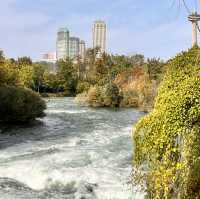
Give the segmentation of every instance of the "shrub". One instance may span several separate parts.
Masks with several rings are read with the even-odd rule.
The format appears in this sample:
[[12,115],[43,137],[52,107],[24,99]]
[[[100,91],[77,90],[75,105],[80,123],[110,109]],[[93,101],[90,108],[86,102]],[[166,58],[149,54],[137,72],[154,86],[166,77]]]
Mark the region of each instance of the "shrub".
[[92,87],[89,89],[88,96],[88,101],[89,105],[93,106],[94,107],[119,107],[120,103],[122,98],[120,94],[119,89],[114,83],[110,83],[103,86],[98,86]]
[[78,82],[77,86],[76,91],[78,94],[86,92],[90,89],[90,84],[87,82]]
[[129,91],[124,91],[123,94],[123,99],[120,104],[121,107],[135,107],[133,108],[139,107],[139,98],[140,100],[139,93],[137,91],[131,90],[127,90]]
[[88,104],[93,107],[99,107],[104,105],[102,105],[101,94],[101,88],[96,86],[95,87],[91,87],[88,92]]
[[200,178],[199,174],[200,166],[199,160],[200,154],[200,59],[198,59],[200,51],[199,47],[195,47],[186,52],[181,53],[169,62],[167,72],[159,90],[154,109],[151,113],[139,121],[134,132],[134,143],[135,147],[134,154],[134,182],[137,183],[146,188],[148,194],[148,198],[160,198],[164,199],[173,198],[178,198],[183,199],[188,198],[193,199],[200,198]]
[[103,105],[107,107],[119,107],[119,105],[121,101],[122,97],[120,95],[119,89],[116,84],[112,83],[109,83],[105,85],[103,92]]
[[40,118],[45,116],[44,111],[46,109],[46,105],[39,95],[30,90],[21,88],[11,87],[0,87],[0,121],[3,122],[28,122],[33,120],[37,118]]

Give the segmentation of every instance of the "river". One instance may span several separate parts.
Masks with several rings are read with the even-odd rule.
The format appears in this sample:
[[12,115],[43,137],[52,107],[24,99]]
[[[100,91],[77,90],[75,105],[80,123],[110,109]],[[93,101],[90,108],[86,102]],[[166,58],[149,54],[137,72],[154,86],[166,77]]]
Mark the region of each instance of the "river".
[[116,110],[103,108],[99,109],[94,109],[87,107],[81,107],[76,105],[73,98],[52,98],[47,100],[47,104],[46,117],[30,125],[18,126],[1,126],[0,143],[0,199],[74,199],[139,199],[143,198],[142,194],[136,193],[129,183],[131,170],[132,152],[131,129],[138,119],[145,114],[135,109],[122,109]]

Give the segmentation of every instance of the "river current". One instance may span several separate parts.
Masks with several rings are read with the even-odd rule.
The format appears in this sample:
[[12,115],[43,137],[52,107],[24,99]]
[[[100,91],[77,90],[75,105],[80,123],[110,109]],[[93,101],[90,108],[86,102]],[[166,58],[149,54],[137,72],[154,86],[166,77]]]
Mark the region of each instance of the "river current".
[[143,198],[142,194],[134,192],[134,188],[130,185],[130,181],[132,154],[132,147],[131,132],[133,125],[145,114],[135,109],[120,109],[116,110],[103,108],[97,109],[86,107],[77,106],[73,98],[52,98],[47,100],[47,104],[46,117],[30,125],[20,126],[0,126],[0,199],[97,199],[139,199]]

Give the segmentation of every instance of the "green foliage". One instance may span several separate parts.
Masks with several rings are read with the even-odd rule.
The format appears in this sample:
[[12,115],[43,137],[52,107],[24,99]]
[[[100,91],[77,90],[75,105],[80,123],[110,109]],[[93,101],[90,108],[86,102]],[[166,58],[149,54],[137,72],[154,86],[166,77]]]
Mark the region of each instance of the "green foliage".
[[8,61],[4,61],[4,62],[0,64],[0,86],[3,85],[18,85],[19,83],[19,76],[18,72]]
[[78,94],[83,93],[88,91],[90,87],[90,84],[87,82],[86,81],[84,82],[79,81],[77,85],[76,92]]
[[120,95],[119,89],[116,84],[112,83],[107,83],[109,84],[106,84],[104,89],[103,92],[103,105],[109,107],[119,107],[119,105],[121,101],[122,97]]
[[45,92],[52,93],[64,92],[63,91],[62,84],[60,84],[57,74],[46,71],[45,70],[43,83]]
[[41,99],[39,95],[35,93],[30,90],[21,88],[4,86],[5,87],[0,87],[0,122],[7,122],[11,123],[20,122],[28,122],[33,120],[37,118],[40,118],[45,116],[44,111],[46,108],[45,102]]
[[34,85],[33,90],[38,91],[36,92],[40,92],[41,88],[43,84],[44,78],[45,69],[42,65],[38,64],[35,64],[33,68],[33,79]]
[[33,66],[29,65],[21,65],[20,69],[19,70],[19,80],[22,86],[25,87],[29,88],[33,88],[35,84],[34,83],[33,77],[34,75],[34,70]]
[[103,86],[97,86],[90,88],[90,89],[88,93],[88,102],[91,106],[98,107],[119,107],[120,103],[122,98],[120,94],[119,89],[116,85],[117,84],[111,83],[109,83]]
[[58,65],[58,71],[57,73],[58,79],[64,90],[66,96],[71,96],[76,94],[77,80],[77,75],[74,69],[73,64],[70,59],[65,59],[67,60],[60,60],[57,65]]
[[2,64],[5,60],[4,54],[2,50],[0,50],[0,64]]
[[[78,83],[77,88],[77,93],[86,93],[91,86],[91,88],[88,93],[88,98],[80,98],[86,100],[91,99],[89,104],[92,106],[106,106],[106,104],[110,104],[111,107],[113,103],[107,102],[109,96],[104,92],[106,87],[111,82],[115,83],[118,90],[124,95],[122,100],[120,106],[131,107],[135,107],[142,106],[146,110],[151,109],[155,97],[154,86],[156,89],[161,77],[162,69],[164,65],[159,59],[148,60],[147,64],[143,55],[137,54],[132,56],[118,55],[109,55],[104,53],[101,57],[97,57],[98,49],[89,49],[86,54],[86,61],[80,65],[82,66],[80,67],[75,66],[80,69],[81,68],[86,70],[80,74]],[[149,81],[143,81],[141,77],[148,76]],[[151,69],[151,75],[147,74],[147,65],[149,68],[149,74]],[[153,85],[152,81],[153,81],[155,77],[157,84]],[[146,88],[142,89],[138,89],[137,87],[144,87],[145,84]],[[112,98],[112,96],[109,97]]]
[[129,90],[131,91],[127,90],[129,91],[124,91],[123,94],[123,100],[121,102],[120,106],[123,107],[132,107],[136,108],[139,107],[139,101],[140,97],[138,92],[134,90]]
[[18,57],[17,63],[19,66],[28,65],[32,65],[32,61],[30,57],[20,57],[19,59]]
[[200,164],[199,160],[200,154],[200,59],[198,59],[200,50],[197,46],[187,52],[184,52],[178,55],[168,63],[168,68],[160,88],[157,96],[154,110],[148,115],[138,122],[134,134],[134,176],[134,182],[139,184],[144,187],[148,194],[148,198],[158,198],[163,199],[178,198],[183,199],[187,198],[194,199],[200,198],[200,175],[199,177]]
[[165,64],[164,62],[159,59],[154,58],[152,59],[147,59],[147,62],[145,68],[147,74],[149,75],[150,79],[159,80],[160,80],[161,76],[163,73],[164,68]]

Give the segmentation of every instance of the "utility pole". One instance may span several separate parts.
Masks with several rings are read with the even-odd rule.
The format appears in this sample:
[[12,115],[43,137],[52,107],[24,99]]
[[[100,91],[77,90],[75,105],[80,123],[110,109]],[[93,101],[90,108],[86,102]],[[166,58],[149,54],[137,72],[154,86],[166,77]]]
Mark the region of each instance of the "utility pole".
[[196,11],[194,12],[193,13],[189,15],[188,19],[191,23],[192,21],[192,47],[197,46],[198,44],[197,34],[198,30],[198,21],[200,21],[200,16]]

